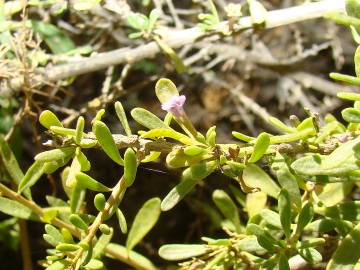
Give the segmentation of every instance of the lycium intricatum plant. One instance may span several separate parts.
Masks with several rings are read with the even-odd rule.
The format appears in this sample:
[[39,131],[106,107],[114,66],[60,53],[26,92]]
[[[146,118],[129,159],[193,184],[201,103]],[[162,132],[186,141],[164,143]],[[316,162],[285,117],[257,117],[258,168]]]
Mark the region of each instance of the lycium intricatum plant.
[[[326,263],[328,269],[358,269],[360,261],[360,202],[348,196],[352,189],[358,189],[360,178],[360,95],[356,93],[339,93],[338,97],[355,102],[353,107],[342,110],[346,126],[330,115],[326,115],[321,123],[316,113],[310,113],[308,117],[289,126],[275,118],[269,118],[269,123],[278,129],[280,134],[260,133],[256,138],[234,131],[235,142],[221,143],[216,140],[216,127],[212,127],[204,134],[198,132],[187,115],[184,107],[186,99],[169,79],[160,79],[156,85],[156,93],[163,109],[169,113],[163,120],[143,108],[136,108],[131,111],[132,118],[146,129],[133,134],[121,103],[115,102],[115,111],[126,134],[114,134],[102,120],[105,111],[100,110],[91,123],[91,131],[86,131],[84,117],[79,117],[75,129],[65,128],[57,117],[50,111],[44,111],[38,119],[52,137],[46,144],[54,149],[37,154],[34,162],[24,175],[4,138],[0,135],[1,163],[8,176],[18,188],[16,193],[4,184],[0,184],[0,211],[18,218],[29,219],[44,223],[44,239],[51,247],[41,264],[48,269],[106,269],[101,258],[105,255],[119,260],[137,269],[158,269],[149,260],[132,250],[155,225],[162,211],[169,211],[216,170],[235,181],[227,190],[214,190],[212,194],[212,204],[197,202],[213,219],[214,225],[223,229],[227,233],[227,238],[202,237],[203,244],[165,244],[159,250],[160,257],[172,261],[184,261],[179,266],[184,269],[292,269],[296,263],[311,265],[323,261],[323,254],[331,257]],[[121,202],[128,189],[136,185],[137,168],[143,163],[155,161],[161,155],[166,156],[166,166],[182,170],[179,182],[162,200],[156,197],[146,201],[138,212],[130,227],[121,209]],[[123,167],[123,171],[114,187],[109,187],[91,176],[91,164],[86,155],[89,148],[99,148],[117,165]],[[66,200],[47,196],[47,206],[40,206],[32,199],[32,188],[44,174],[51,174],[61,170],[61,183],[67,196]],[[359,1],[348,1],[348,15],[339,19],[347,19],[356,41],[356,27],[351,23],[358,17]],[[128,236],[123,246],[111,242],[114,229],[109,224],[111,218],[117,219],[120,231]],[[333,73],[332,77],[358,84],[358,78]],[[92,215],[87,212],[86,204],[93,204],[98,214]],[[212,15],[205,18],[216,23],[216,10],[212,10]],[[93,192],[92,200],[84,200],[88,190]],[[359,70],[358,51],[355,56],[355,69]],[[147,32],[148,25],[138,29]],[[249,1],[250,6],[258,1]]]
[[[179,94],[174,84],[169,79],[160,79],[156,86],[156,92],[164,110],[169,111],[164,121],[145,109],[135,108],[131,113],[134,120],[148,129],[132,135],[125,113],[120,103],[115,103],[115,109],[127,135],[113,134],[101,119],[104,112],[100,111],[92,122],[92,132],[84,130],[84,119],[80,116],[75,129],[64,128],[56,116],[50,111],[44,111],[40,117],[40,123],[48,129],[53,139],[47,143],[57,148],[36,155],[34,163],[23,176],[5,141],[1,139],[2,161],[10,175],[19,188],[17,194],[1,183],[1,211],[17,217],[37,220],[46,223],[44,238],[53,247],[42,264],[49,269],[101,269],[103,265],[101,258],[102,254],[110,255],[140,269],[155,269],[151,262],[132,250],[157,222],[161,211],[169,211],[193,189],[216,169],[234,180],[230,196],[225,190],[215,190],[212,197],[214,204],[224,218],[219,225],[229,234],[227,239],[203,238],[204,244],[189,245],[173,244],[164,245],[159,251],[160,256],[169,260],[189,260],[181,265],[185,269],[198,265],[198,269],[214,269],[223,265],[237,266],[241,269],[274,268],[287,269],[292,259],[300,256],[310,264],[320,262],[324,248],[329,243],[328,232],[337,232],[336,240],[339,246],[329,263],[328,269],[334,269],[343,263],[340,259],[349,246],[355,249],[360,244],[357,238],[360,205],[358,201],[343,202],[347,194],[360,178],[358,125],[356,116],[358,93],[339,93],[340,97],[355,101],[354,112],[345,109],[342,114],[349,123],[347,128],[330,115],[326,117],[323,125],[318,127],[313,115],[293,126],[288,126],[273,117],[268,122],[278,128],[282,135],[262,133],[256,138],[236,132],[232,133],[240,142],[223,144],[216,141],[215,126],[204,135],[196,131],[184,109],[185,96]],[[143,205],[130,228],[125,247],[110,242],[113,229],[106,224],[111,217],[117,217],[121,231],[127,233],[127,221],[120,208],[121,200],[135,182],[138,164],[151,161],[165,154],[167,166],[184,169],[179,182],[163,199],[152,198]],[[100,147],[110,159],[124,168],[124,173],[114,187],[108,187],[90,176],[91,165],[86,156],[87,148]],[[62,185],[68,197],[68,202],[48,196],[49,207],[41,207],[31,200],[31,189],[43,174],[50,174],[62,167]],[[96,192],[93,202],[98,214],[94,216],[84,212],[85,194],[88,189]],[[271,166],[270,171],[265,171],[256,163],[265,159]],[[352,265],[357,263],[359,255],[354,254],[346,263]],[[183,132],[176,131],[172,126],[173,118]],[[238,211],[247,213],[248,219],[244,220]],[[278,204],[269,203],[270,196],[277,200]],[[119,149],[125,150],[123,157]]]

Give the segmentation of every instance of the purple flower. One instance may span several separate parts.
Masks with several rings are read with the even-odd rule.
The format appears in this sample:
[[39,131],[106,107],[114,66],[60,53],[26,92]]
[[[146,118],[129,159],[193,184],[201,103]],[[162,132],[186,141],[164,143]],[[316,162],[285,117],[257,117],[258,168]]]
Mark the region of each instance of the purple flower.
[[185,104],[186,99],[185,95],[179,95],[181,96],[176,96],[172,97],[169,101],[161,105],[161,108],[166,111],[172,113],[175,117],[179,117],[184,114],[183,108],[184,102]]

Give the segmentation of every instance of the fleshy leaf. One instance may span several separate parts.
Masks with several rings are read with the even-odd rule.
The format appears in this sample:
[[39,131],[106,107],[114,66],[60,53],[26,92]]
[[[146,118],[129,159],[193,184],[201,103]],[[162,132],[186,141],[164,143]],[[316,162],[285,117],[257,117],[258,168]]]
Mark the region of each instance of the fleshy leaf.
[[257,138],[254,147],[253,152],[250,157],[248,161],[250,163],[254,163],[258,161],[266,152],[270,144],[270,136],[266,133],[261,133]]
[[339,92],[338,94],[337,92],[337,97],[348,100],[356,101],[360,101],[360,95],[359,93],[347,92]]
[[280,219],[281,224],[286,237],[288,239],[290,238],[291,228],[291,219],[292,215],[291,206],[291,202],[289,193],[284,189],[280,192],[278,200],[278,204]]
[[109,129],[103,122],[99,121],[95,121],[93,125],[93,130],[96,137],[99,143],[107,155],[114,161],[119,165],[123,165],[123,161],[121,157],[118,149],[113,138],[111,133]]
[[106,200],[105,195],[101,193],[99,193],[95,195],[94,200],[94,205],[96,209],[100,212],[105,208]]
[[176,86],[171,80],[164,78],[161,79],[157,81],[155,88],[155,91],[158,98],[161,103],[162,104],[166,103],[171,100],[174,96],[179,96],[179,93]]
[[270,196],[274,198],[277,198],[278,193],[280,192],[280,188],[278,186],[268,174],[255,164],[250,164],[244,169],[243,174],[243,179],[247,186],[255,188],[259,188],[264,192]]
[[116,210],[116,215],[119,223],[120,229],[123,234],[126,234],[127,232],[127,224],[126,219],[122,211],[118,208]]
[[222,213],[226,219],[230,220],[234,225],[237,231],[238,232],[242,231],[241,230],[240,218],[239,217],[238,209],[233,201],[230,197],[225,191],[221,190],[215,190],[212,195],[212,198],[214,202],[217,207]]
[[[326,160],[327,156],[315,154],[313,155],[309,155],[298,159],[291,164],[291,168],[298,174],[314,176],[317,175],[322,175],[335,176],[347,174],[349,172],[360,168],[358,166],[353,159],[347,160],[340,165],[334,167],[327,161],[329,168],[324,168],[322,165],[325,160]],[[341,156],[333,159],[342,159],[345,157]],[[345,153],[345,156],[348,156],[348,153]]]
[[273,163],[271,167],[275,170],[278,181],[280,184],[282,188],[287,190],[291,198],[292,203],[294,203],[299,209],[301,205],[301,196],[297,180],[293,174],[292,174],[287,165],[283,156],[279,153],[277,153]]
[[298,218],[296,229],[296,233],[299,235],[305,227],[306,225],[310,223],[314,215],[314,210],[313,206],[311,202],[307,202],[302,208]]
[[37,220],[34,213],[33,213],[31,209],[27,207],[16,201],[11,200],[3,197],[0,197],[0,211],[8,215],[19,218],[24,219]]
[[41,37],[46,43],[54,54],[59,54],[66,53],[70,51],[75,49],[76,47],[72,40],[62,31],[54,25],[46,22],[38,21],[33,20],[32,22],[31,20],[31,25],[35,32],[39,33]]
[[130,250],[140,242],[144,237],[153,227],[156,223],[160,215],[161,211],[160,207],[161,201],[159,198],[153,198],[146,201],[136,215],[133,223],[129,232],[128,237],[126,243],[126,248]]
[[131,148],[127,148],[124,155],[124,180],[126,184],[127,187],[130,187],[133,183],[136,177],[137,169],[138,163],[137,165],[137,160],[136,153]]
[[83,116],[80,116],[77,121],[76,130],[75,138],[74,139],[76,144],[80,144],[81,142],[82,136],[83,138],[83,134],[85,123],[85,121]]
[[44,168],[46,163],[41,161],[35,161],[27,171],[20,183],[18,189],[19,193],[23,192],[26,189],[34,185],[40,178],[44,173]]
[[343,110],[342,111],[341,113],[344,120],[350,123],[360,123],[360,110],[356,108],[347,108]]
[[322,257],[321,253],[319,253],[316,249],[312,248],[304,248],[299,250],[299,254],[307,261],[311,263],[314,263],[322,261]]
[[279,269],[284,270],[290,270],[290,268],[289,264],[288,259],[285,254],[281,253],[279,257],[279,264],[278,262]]
[[181,199],[185,197],[185,195],[189,193],[198,182],[205,178],[209,175],[215,170],[218,165],[216,161],[212,161],[208,162],[203,161],[192,166],[186,169],[183,173],[179,184],[168,193],[161,203],[161,211],[167,211],[173,208]]
[[128,22],[130,26],[136,29],[141,30],[145,30],[148,28],[149,22],[148,18],[144,15],[139,13],[133,13],[128,16],[127,17]]
[[54,113],[48,110],[46,110],[42,112],[39,117],[39,121],[41,125],[48,129],[50,129],[51,126],[54,126],[63,127],[62,123],[60,121]]
[[88,226],[86,223],[79,215],[75,214],[71,214],[69,218],[70,222],[75,226],[83,230],[87,230]]
[[75,176],[77,183],[77,185],[81,188],[86,188],[94,191],[101,192],[108,192],[112,190],[93,178],[82,172],[78,172]]
[[125,132],[127,136],[131,136],[132,133],[126,116],[125,111],[122,105],[118,100],[116,103],[115,101],[115,110],[118,117],[122,126],[123,126]]
[[261,212],[262,208],[263,210],[266,205],[267,201],[267,195],[265,192],[259,191],[260,192],[248,193],[246,196],[246,206],[245,208],[250,218],[256,215]]
[[325,216],[329,217],[334,220],[347,220],[356,222],[356,221],[360,220],[360,201],[353,201],[349,202],[345,202],[338,204],[334,206],[325,208],[324,213]]
[[[126,258],[131,258],[139,267],[140,268],[151,270],[157,270],[157,269],[152,263],[152,262],[142,255],[134,251],[128,249],[120,245],[112,243],[107,244],[107,249],[111,250],[113,254],[118,254],[123,257]],[[112,257],[111,254],[106,253],[106,256]]]
[[34,158],[35,160],[45,162],[55,161],[61,159],[65,159],[70,156],[75,152],[75,147],[63,147],[65,148],[60,148],[47,151],[37,154]]
[[287,125],[277,118],[273,117],[269,117],[268,120],[269,124],[270,124],[275,127],[279,130],[284,133],[292,133],[297,131],[296,128],[291,127],[287,126]]
[[267,209],[262,209],[260,212],[260,216],[263,218],[266,223],[278,229],[281,229],[282,227],[280,220],[280,218],[279,214],[271,210]]
[[274,245],[276,242],[276,241],[271,235],[258,225],[250,223],[251,224],[248,224],[246,229],[246,233],[250,235],[255,235],[257,238],[259,244],[265,249],[271,252],[272,251],[274,251]]
[[205,245],[187,244],[167,244],[169,245],[164,245],[160,247],[159,252],[160,257],[166,260],[173,261],[175,261],[187,259],[205,254],[208,250]]
[[161,128],[159,129],[153,129],[143,134],[142,135],[143,138],[150,138],[165,137],[173,139],[185,144],[191,145],[195,143],[195,141],[189,137],[181,133],[171,129],[165,128],[167,129]]
[[167,125],[160,119],[155,115],[150,112],[149,111],[142,108],[135,108],[131,111],[131,115],[135,121],[142,125],[142,126],[146,127],[151,130],[154,129],[169,129],[171,128]]
[[326,269],[329,270],[351,270],[355,269],[355,265],[357,264],[360,258],[360,252],[358,252],[360,249],[360,224],[358,224],[340,243],[332,257]]

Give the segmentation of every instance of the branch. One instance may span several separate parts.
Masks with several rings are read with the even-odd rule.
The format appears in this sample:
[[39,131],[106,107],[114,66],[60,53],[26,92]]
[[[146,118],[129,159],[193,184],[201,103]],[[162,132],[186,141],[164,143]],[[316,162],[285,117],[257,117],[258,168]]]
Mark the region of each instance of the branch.
[[[51,67],[36,69],[32,80],[34,84],[42,84],[48,82],[52,82],[67,78],[72,76],[76,76],[103,69],[110,66],[126,63],[133,63],[145,58],[151,58],[161,51],[161,50],[155,41],[133,48],[123,48],[99,54],[80,61]],[[326,13],[330,11],[344,11],[344,0],[324,0],[319,2],[304,4],[299,6],[283,9],[268,12],[265,28],[267,29],[321,17]],[[162,29],[157,32],[162,36],[165,43],[173,48],[178,48],[193,43],[197,40],[210,35],[217,35],[223,32],[229,32],[229,21],[224,21],[215,26],[215,31],[210,33],[203,31],[197,27],[182,30],[170,29]],[[251,17],[241,17],[233,27],[235,32],[242,31],[253,27]],[[3,92],[11,90],[19,90],[23,84],[24,78],[19,77],[8,80],[7,85],[3,85]]]
[[[43,209],[33,201],[29,200],[0,183],[0,196],[5,196],[13,200],[18,202],[32,210],[39,218],[43,217],[44,213]],[[153,270],[147,266],[147,265],[135,260],[131,258],[128,253],[124,253],[118,252],[109,246],[105,247],[105,252],[108,255],[133,267],[136,269],[145,270]],[[80,239],[81,239],[81,231],[75,227],[57,218],[53,218],[50,223],[55,226],[59,228],[65,228],[69,230],[71,234]]]

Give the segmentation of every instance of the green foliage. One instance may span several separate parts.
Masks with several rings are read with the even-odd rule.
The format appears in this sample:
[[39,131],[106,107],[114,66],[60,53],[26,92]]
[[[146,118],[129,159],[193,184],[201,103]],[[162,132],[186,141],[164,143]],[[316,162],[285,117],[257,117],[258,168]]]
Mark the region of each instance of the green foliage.
[[170,261],[174,260],[175,261],[187,259],[205,254],[207,251],[207,249],[205,245],[193,245],[195,244],[189,245],[172,244],[170,245],[166,245],[162,246],[159,250],[159,255],[163,258]]
[[42,38],[46,43],[54,54],[59,54],[66,53],[76,48],[74,43],[73,42],[65,33],[60,30],[55,26],[49,23],[38,21],[33,20],[32,22],[31,20],[31,25],[34,31],[38,33],[39,33]]
[[139,31],[137,32],[131,33],[128,38],[137,38],[145,36],[144,37],[146,38],[151,34],[155,27],[157,21],[159,17],[159,12],[155,9],[153,9],[150,13],[148,17],[142,14],[137,13],[133,13],[131,14],[127,17],[128,23],[131,27]]
[[[218,238],[201,237],[205,243],[191,244],[165,244],[159,248],[160,258],[171,261],[188,260],[182,265],[194,267],[199,261],[201,269],[246,269],[251,266],[261,269],[289,269],[292,259],[300,256],[310,264],[315,264],[330,256],[327,269],[357,269],[360,256],[356,251],[360,249],[360,201],[349,195],[352,189],[358,189],[360,180],[360,93],[338,92],[338,97],[355,103],[340,112],[346,126],[328,114],[321,122],[316,114],[309,112],[306,119],[295,119],[290,126],[276,118],[270,116],[267,122],[281,134],[262,133],[253,137],[234,130],[231,134],[240,141],[220,144],[215,125],[202,134],[193,126],[183,107],[185,100],[171,80],[163,78],[156,83],[155,92],[163,108],[176,104],[179,114],[169,109],[164,120],[144,108],[134,108],[130,114],[143,130],[133,133],[121,102],[115,102],[115,111],[125,134],[113,134],[102,118],[106,110],[99,110],[91,123],[93,132],[86,131],[85,117],[78,117],[75,128],[69,128],[64,120],[64,125],[53,112],[46,110],[40,114],[39,121],[52,138],[48,145],[55,148],[36,154],[34,163],[23,172],[4,136],[0,136],[0,160],[6,181],[0,184],[0,211],[15,218],[0,223],[0,239],[6,236],[4,228],[11,230],[14,244],[19,239],[15,224],[17,218],[45,222],[43,238],[51,247],[42,265],[48,269],[106,269],[101,256],[119,258],[133,268],[152,270],[157,268],[147,259],[133,250],[156,225],[162,211],[169,211],[187,196],[192,206],[203,210],[216,230],[220,228],[228,233]],[[122,200],[128,190],[137,186],[137,171],[141,163],[154,161],[159,158],[169,167],[182,172],[179,181],[162,200],[156,197],[146,201],[139,210],[129,228],[126,216],[120,209]],[[131,12],[127,23],[138,32],[129,34],[133,38],[152,38],[171,59],[178,70],[185,68],[179,57],[154,31],[159,17],[158,11],[153,9],[148,16]],[[32,20],[30,27],[38,34],[54,54],[69,54],[78,49],[70,37],[53,24]],[[92,165],[87,156],[87,148],[99,148],[120,167],[118,181],[111,188],[90,176]],[[62,186],[69,200],[47,196],[47,205],[40,206],[31,196],[31,192],[44,174],[55,175],[60,172]],[[347,0],[345,14],[328,14],[336,21],[350,27],[355,41],[360,42],[359,1]],[[214,172],[221,173],[233,180],[233,184],[211,192],[212,204],[191,197],[200,183],[208,190],[206,179],[210,176],[216,178]],[[208,1],[209,14],[199,14],[201,29],[214,32],[220,21],[219,14],[213,2]],[[266,24],[267,12],[260,1],[248,0],[250,18],[256,27]],[[360,86],[359,47],[354,56],[356,77],[332,73],[332,78]],[[112,218],[116,219],[123,234],[127,234],[124,247],[111,242],[114,232]],[[101,2],[97,0],[78,0],[70,3],[75,10],[90,10]],[[326,247],[330,244],[337,247],[333,254],[328,254]],[[11,15],[20,12],[21,8],[15,3]],[[5,124],[1,130],[9,131],[11,121]],[[48,5],[37,1],[30,1],[29,5]],[[2,103],[11,102],[1,98]],[[7,187],[12,185],[17,192]]]
[[129,232],[128,237],[126,241],[126,248],[130,250],[134,248],[153,227],[156,223],[160,215],[160,206],[161,200],[158,198],[153,198],[144,203],[144,204],[136,215],[132,225]]

